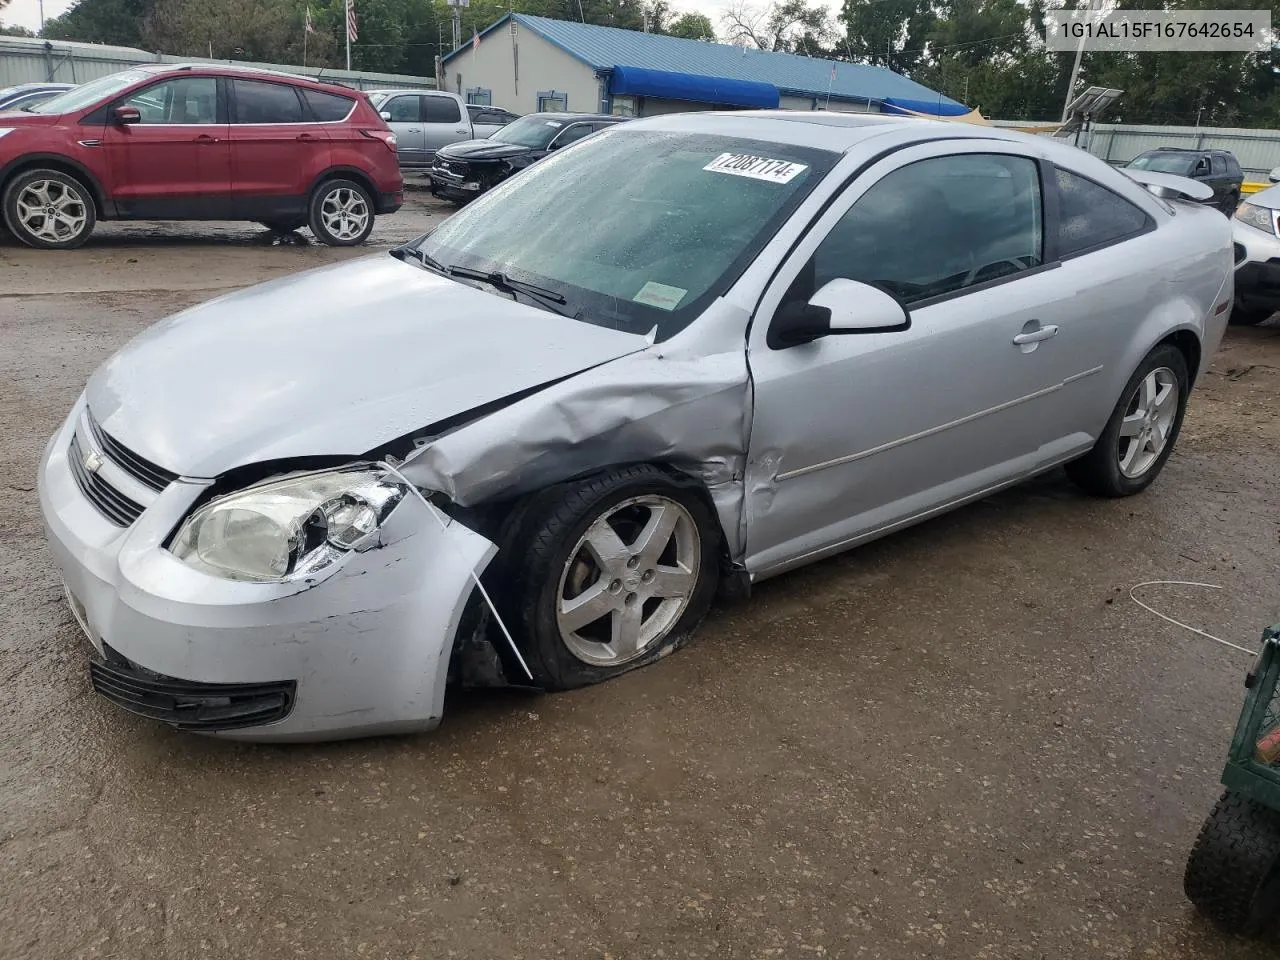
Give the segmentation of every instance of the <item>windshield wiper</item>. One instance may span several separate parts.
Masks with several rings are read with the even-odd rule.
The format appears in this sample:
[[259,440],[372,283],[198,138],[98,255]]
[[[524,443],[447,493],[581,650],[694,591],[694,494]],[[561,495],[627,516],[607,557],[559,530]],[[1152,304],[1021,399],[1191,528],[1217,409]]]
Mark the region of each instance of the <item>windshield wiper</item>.
[[391,249],[390,254],[400,260],[412,259],[424,267],[445,275],[449,274],[450,270],[427,254],[422,249],[406,246]]
[[447,272],[453,276],[484,282],[500,290],[513,293],[520,292],[560,305],[567,303],[564,296],[547,288],[511,278],[499,271],[482,271],[463,267],[451,266]]

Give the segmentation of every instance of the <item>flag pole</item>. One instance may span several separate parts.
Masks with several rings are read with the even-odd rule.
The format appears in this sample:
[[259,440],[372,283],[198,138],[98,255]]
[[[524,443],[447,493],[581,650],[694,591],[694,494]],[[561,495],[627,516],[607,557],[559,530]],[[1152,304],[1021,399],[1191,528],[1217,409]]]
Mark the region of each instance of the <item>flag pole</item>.
[[351,54],[350,50],[351,38],[350,20],[351,16],[351,9],[353,0],[346,0],[346,22],[345,26],[346,40],[346,67],[347,71],[351,71]]

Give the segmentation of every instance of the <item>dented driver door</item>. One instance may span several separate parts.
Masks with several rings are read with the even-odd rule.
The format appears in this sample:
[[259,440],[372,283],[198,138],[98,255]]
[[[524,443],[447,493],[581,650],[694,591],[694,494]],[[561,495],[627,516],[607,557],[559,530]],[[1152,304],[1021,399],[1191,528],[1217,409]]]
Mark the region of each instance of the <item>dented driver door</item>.
[[[1053,339],[1070,301],[1056,290],[1053,265],[1043,265],[1042,204],[1037,162],[1002,145],[977,143],[915,146],[882,161],[857,180],[818,221],[793,252],[763,297],[752,325],[748,357],[756,396],[746,479],[746,564],[753,576],[771,575],[994,489],[1033,470],[1063,419],[1054,415],[1062,368]],[[909,330],[828,335],[809,343],[773,350],[766,342],[767,328],[778,308],[792,298],[805,300],[836,276],[873,284],[894,294],[909,310]]]

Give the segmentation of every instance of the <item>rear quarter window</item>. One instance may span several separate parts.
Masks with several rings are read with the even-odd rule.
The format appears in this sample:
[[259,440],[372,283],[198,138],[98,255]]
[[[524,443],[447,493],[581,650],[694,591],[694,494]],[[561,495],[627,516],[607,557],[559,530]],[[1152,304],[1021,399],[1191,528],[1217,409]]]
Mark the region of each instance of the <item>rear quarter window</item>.
[[320,122],[333,122],[340,121],[346,118],[353,108],[355,101],[346,97],[316,90],[304,89],[302,93],[314,119]]
[[1145,233],[1154,226],[1148,214],[1116,193],[1084,177],[1061,168],[1054,168],[1059,202],[1057,240],[1057,255],[1061,259],[1089,252]]

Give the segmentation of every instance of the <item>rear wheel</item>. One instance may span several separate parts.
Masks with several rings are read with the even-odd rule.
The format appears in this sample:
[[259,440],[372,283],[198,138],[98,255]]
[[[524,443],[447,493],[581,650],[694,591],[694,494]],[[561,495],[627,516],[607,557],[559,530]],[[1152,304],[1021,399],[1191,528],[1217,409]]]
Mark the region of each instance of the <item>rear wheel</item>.
[[1220,799],[1203,825],[1189,857],[1184,878],[1184,892],[1203,914],[1228,932],[1245,935],[1261,934],[1275,919],[1280,905],[1280,815],[1249,798],[1228,792]]
[[11,232],[23,243],[32,247],[48,249],[69,249],[81,246],[93,231],[96,221],[96,213],[91,193],[83,183],[71,175],[52,169],[35,169],[17,175],[6,187],[2,200],[4,221]]
[[309,208],[309,225],[314,235],[324,243],[334,246],[354,246],[364,242],[372,230],[374,222],[374,207],[371,197],[364,187],[351,180],[337,179],[324,182],[313,193]]
[[1083,489],[1095,495],[1113,497],[1128,496],[1142,491],[1155,480],[1172,451],[1182,424],[1189,386],[1189,376],[1184,355],[1172,345],[1164,344],[1157,347],[1144,359],[1127,384],[1104,430],[1089,453],[1066,466],[1068,476]]

